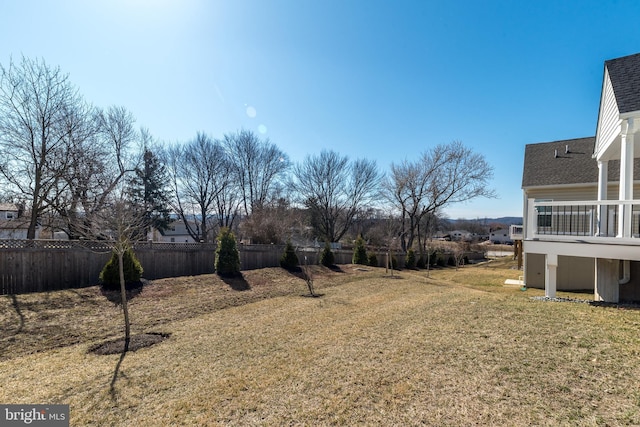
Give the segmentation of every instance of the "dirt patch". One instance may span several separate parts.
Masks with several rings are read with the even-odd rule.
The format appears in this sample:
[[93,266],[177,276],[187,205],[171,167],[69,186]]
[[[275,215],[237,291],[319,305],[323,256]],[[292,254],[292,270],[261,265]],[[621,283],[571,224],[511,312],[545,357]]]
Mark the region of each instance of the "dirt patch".
[[[149,347],[163,341],[169,337],[170,333],[145,333],[132,336],[130,339],[129,347],[128,351],[135,351],[142,348]],[[91,347],[87,352],[100,355],[120,354],[124,351],[125,339],[123,338],[119,338],[102,343]]]

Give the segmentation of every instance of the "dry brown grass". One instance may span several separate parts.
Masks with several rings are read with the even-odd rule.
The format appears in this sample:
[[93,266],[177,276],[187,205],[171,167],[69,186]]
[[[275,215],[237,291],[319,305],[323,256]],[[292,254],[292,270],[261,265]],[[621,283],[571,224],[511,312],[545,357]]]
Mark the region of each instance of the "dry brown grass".
[[[584,304],[540,302],[528,298],[543,292],[502,287],[503,278],[517,278],[519,272],[493,263],[459,270],[445,269],[430,272],[404,271],[397,280],[385,276],[383,268],[364,272],[345,265],[343,274],[317,270],[315,284],[325,295],[321,298],[302,298],[307,288],[303,281],[273,268],[245,278],[250,290],[236,291],[213,276],[156,282],[132,300],[131,312],[136,330],[171,332],[171,337],[160,344],[126,355],[114,396],[109,395],[109,384],[118,356],[97,356],[86,352],[91,345],[117,333],[120,320],[119,311],[98,294],[81,298],[68,291],[47,296],[17,296],[25,321],[22,330],[15,334],[17,317],[11,299],[3,296],[4,324],[13,325],[0,336],[15,350],[30,343],[37,350],[39,340],[21,335],[36,335],[38,321],[43,324],[44,349],[34,354],[23,351],[0,362],[0,403],[69,403],[72,425],[578,425],[619,425],[640,423],[639,312],[635,310],[599,307]],[[61,346],[51,345],[55,328],[46,322],[56,322],[65,329],[67,320],[80,323],[73,339]]]

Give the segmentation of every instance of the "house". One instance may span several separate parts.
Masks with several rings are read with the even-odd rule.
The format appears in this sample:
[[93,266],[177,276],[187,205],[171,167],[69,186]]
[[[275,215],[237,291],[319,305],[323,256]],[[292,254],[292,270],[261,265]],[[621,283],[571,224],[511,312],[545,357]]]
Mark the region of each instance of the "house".
[[589,289],[594,291],[594,300],[614,303],[640,300],[640,185],[633,181],[640,171],[640,53],[605,61],[596,135],[591,137],[526,145],[522,186],[524,194],[523,250],[524,256],[524,280],[528,287],[544,287],[546,296],[554,297],[557,290]]
[[474,234],[468,231],[464,230],[454,230],[449,232],[450,240],[455,241],[471,241],[475,238]]
[[[172,221],[166,230],[161,230],[153,229],[148,235],[148,240],[151,240],[155,242],[172,243],[195,243],[195,241],[188,232],[184,222],[180,220]],[[195,223],[190,224],[195,228]]]
[[495,244],[512,244],[513,242],[510,235],[510,229],[504,228],[494,230],[490,231],[489,238],[490,241]]
[[[19,208],[16,204],[8,203],[0,203],[0,239],[26,239],[29,221],[24,218],[19,216],[21,212]],[[39,233],[39,229],[36,230],[37,238]]]
[[10,220],[17,219],[20,211],[18,205],[10,203],[0,203],[0,220]]

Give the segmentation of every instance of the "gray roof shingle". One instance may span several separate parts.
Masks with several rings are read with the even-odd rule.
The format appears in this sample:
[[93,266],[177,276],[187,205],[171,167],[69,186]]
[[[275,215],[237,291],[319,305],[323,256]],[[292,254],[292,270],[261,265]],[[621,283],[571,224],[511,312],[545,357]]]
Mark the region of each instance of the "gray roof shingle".
[[[595,137],[581,138],[526,145],[525,150],[522,187],[551,186],[558,186],[574,184],[590,184],[597,185],[598,179],[598,171],[597,162],[592,156],[595,143]],[[608,167],[608,182],[618,182],[620,173],[619,160],[610,160]],[[640,158],[634,158],[634,179],[640,178]],[[569,153],[565,153],[567,145],[569,146]],[[555,157],[555,149],[558,153],[558,157]]]
[[[526,145],[525,152],[522,187],[573,184],[597,182],[598,173],[596,160],[592,158],[595,142],[595,137],[582,138]],[[564,153],[567,145],[569,146],[569,153]],[[559,157],[554,157],[556,149]]]
[[613,59],[605,61],[605,66],[608,71],[620,114],[636,111],[640,111],[640,53]]

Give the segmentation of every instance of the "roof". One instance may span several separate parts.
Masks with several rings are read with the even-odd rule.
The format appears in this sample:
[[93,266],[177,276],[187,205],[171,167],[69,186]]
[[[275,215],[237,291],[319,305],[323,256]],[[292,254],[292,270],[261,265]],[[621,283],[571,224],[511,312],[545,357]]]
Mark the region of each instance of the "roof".
[[[525,151],[522,187],[551,186],[579,184],[592,184],[597,185],[598,179],[598,171],[597,160],[592,157],[595,143],[595,137],[581,138],[525,145]],[[620,173],[619,160],[610,160],[608,166],[608,182],[618,182]],[[634,177],[640,177],[640,158],[634,158]]]
[[12,203],[0,203],[0,211],[9,211],[9,212],[13,211],[17,211],[19,210],[17,205]]
[[[597,182],[598,175],[597,162],[592,157],[595,144],[595,137],[582,138],[526,145],[525,150],[522,187],[588,183]],[[568,145],[569,152],[565,153]],[[555,155],[557,149],[557,158]]]
[[640,110],[640,53],[613,59],[605,61],[605,67],[608,71],[610,79],[618,107],[618,111],[622,114]]

